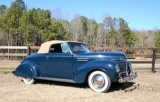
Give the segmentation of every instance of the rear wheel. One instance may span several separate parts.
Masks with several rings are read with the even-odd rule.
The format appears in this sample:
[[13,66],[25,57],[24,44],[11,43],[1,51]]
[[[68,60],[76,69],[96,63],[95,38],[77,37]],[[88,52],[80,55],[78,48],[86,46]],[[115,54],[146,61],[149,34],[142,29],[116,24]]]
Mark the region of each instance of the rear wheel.
[[111,80],[110,79],[104,72],[100,71],[95,71],[91,73],[88,78],[88,84],[91,89],[96,92],[100,92],[100,93],[108,91],[109,87],[110,89],[111,84]]
[[34,84],[35,83],[35,79],[31,78],[22,78],[22,80],[23,80],[25,84]]

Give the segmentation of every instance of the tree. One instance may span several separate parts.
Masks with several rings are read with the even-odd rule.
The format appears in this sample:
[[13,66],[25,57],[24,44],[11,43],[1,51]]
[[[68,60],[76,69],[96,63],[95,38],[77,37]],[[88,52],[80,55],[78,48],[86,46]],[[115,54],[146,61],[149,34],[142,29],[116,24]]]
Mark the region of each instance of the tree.
[[104,26],[105,24],[105,29],[108,29],[113,28],[114,22],[113,23],[114,20],[109,16],[107,17],[103,20]]
[[64,28],[60,22],[55,22],[55,23],[51,25],[48,29],[44,31],[46,33],[46,37],[47,39],[45,40],[63,40],[65,36],[66,32]]
[[126,31],[129,33],[125,34],[124,38],[125,36],[125,44],[127,47],[131,47],[135,46],[135,42],[136,44],[137,39],[134,32],[130,30]]
[[108,30],[108,38],[109,36],[108,42],[109,46],[113,47],[118,44],[118,34],[116,30],[112,27]]
[[146,31],[148,30],[135,31],[137,30],[133,31],[135,33],[137,40],[136,45],[135,43],[136,47],[154,47],[155,45],[155,41],[157,37],[156,36],[156,31],[152,30],[153,31],[150,30]]
[[[74,35],[70,32],[72,32],[71,23],[66,20],[59,20],[62,25],[66,31],[66,33],[64,37],[64,40],[72,40],[73,36]],[[55,22],[56,22],[56,21],[55,20]]]
[[97,41],[96,39],[97,35],[97,22],[95,20],[91,19],[89,19],[87,25],[87,29],[88,27],[87,31],[87,35],[85,37],[84,41],[87,45],[91,47],[96,45]]
[[[18,32],[17,33],[17,29],[19,26],[19,20],[22,15],[24,9],[25,10],[26,10],[25,3],[21,0],[17,0],[11,4],[11,7],[6,10],[4,6],[3,5],[3,10],[1,11],[6,11],[1,17],[0,23],[0,27],[5,31],[8,36],[8,45],[9,45],[11,44],[12,46],[12,42],[9,43],[9,39],[11,39],[10,36],[12,36],[15,40],[15,38],[19,38],[21,39],[21,38],[17,36],[20,36]],[[18,40],[18,39],[17,39],[14,44],[17,45],[21,44],[18,42]],[[19,40],[19,41],[23,41],[21,40]]]
[[83,42],[84,38],[85,35],[86,37],[87,31],[87,18],[83,16],[78,16],[72,20],[71,23],[72,28],[73,40],[78,41],[79,41]]
[[3,28],[4,28],[4,27],[3,23],[4,25],[3,19],[4,19],[3,15],[6,13],[7,9],[6,5],[0,5],[0,45],[6,45],[9,43],[5,41],[8,41],[8,37],[9,38]]
[[112,20],[113,19],[109,16],[110,17],[106,17],[103,21],[105,33],[105,42],[108,47],[109,45],[109,40],[110,38],[109,37],[108,30],[113,27]]
[[155,35],[155,31],[151,30],[148,30],[146,33],[148,37],[147,42],[147,47],[154,47],[155,43],[154,44]]
[[96,38],[97,41],[96,46],[100,46],[101,47],[106,45],[105,41],[106,43],[105,35],[104,24],[100,23],[99,25],[98,23],[97,34],[97,40]]
[[119,18],[119,35],[120,41],[119,39],[120,43],[119,41],[119,46],[123,47],[128,46],[126,47],[131,47],[136,43],[136,39],[137,39],[134,32],[132,32],[128,26],[127,22],[123,19],[121,18]]
[[5,5],[0,5],[0,16],[5,13],[6,13],[7,9],[7,6]]
[[35,33],[36,35],[35,45],[40,45],[41,43],[45,41],[45,37],[44,30],[46,31],[49,26],[51,26],[51,12],[48,10],[44,10],[39,8],[37,9],[33,8],[33,9],[29,11],[29,20],[31,25],[34,26],[34,27],[36,31]]
[[119,26],[117,23],[117,19],[116,18],[112,18],[109,16],[107,17],[103,20],[103,21],[105,33],[105,37],[104,35],[105,39],[105,40],[104,44],[105,42],[107,46],[112,46],[112,47],[116,45],[118,45],[118,40],[119,42],[117,30],[117,24]]
[[160,30],[157,30],[155,33],[156,37],[155,38],[155,47],[160,47]]

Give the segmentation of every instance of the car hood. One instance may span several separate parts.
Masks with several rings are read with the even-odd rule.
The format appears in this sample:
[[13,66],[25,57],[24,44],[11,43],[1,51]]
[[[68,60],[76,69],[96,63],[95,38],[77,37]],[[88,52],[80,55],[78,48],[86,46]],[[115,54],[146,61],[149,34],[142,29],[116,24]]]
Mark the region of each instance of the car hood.
[[82,58],[83,59],[84,58],[95,59],[99,58],[97,59],[106,59],[119,60],[126,60],[126,57],[124,53],[120,52],[90,52],[86,53],[78,53],[74,55],[78,58]]

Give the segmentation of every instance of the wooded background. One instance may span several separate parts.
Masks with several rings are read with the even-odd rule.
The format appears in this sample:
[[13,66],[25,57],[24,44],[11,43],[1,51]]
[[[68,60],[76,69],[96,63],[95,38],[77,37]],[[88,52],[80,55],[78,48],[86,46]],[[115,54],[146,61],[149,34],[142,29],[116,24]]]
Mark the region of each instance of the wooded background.
[[42,43],[49,40],[69,40],[80,41],[87,44],[90,47],[102,47],[106,46],[111,47],[160,47],[160,31],[159,29],[147,30],[138,30],[130,29],[127,22],[122,18],[113,18],[109,16],[104,17],[103,23],[97,23],[96,20],[87,18],[78,14],[73,20],[69,21],[63,19],[61,12],[58,9],[52,13],[54,13],[54,17],[52,17],[51,11],[50,10],[46,10],[39,8],[34,8],[29,10],[28,11],[27,6],[23,0],[17,0],[14,2],[12,2],[10,7],[8,8],[4,5],[0,5],[0,46],[38,46]]

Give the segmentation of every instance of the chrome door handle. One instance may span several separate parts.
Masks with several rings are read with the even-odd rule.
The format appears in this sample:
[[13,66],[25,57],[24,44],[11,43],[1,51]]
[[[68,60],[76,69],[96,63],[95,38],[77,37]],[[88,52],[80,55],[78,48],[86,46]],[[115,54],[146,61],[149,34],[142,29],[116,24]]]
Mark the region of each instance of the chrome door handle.
[[46,56],[46,61],[49,57],[50,56]]

